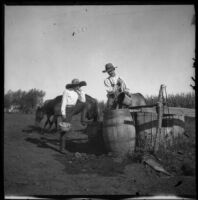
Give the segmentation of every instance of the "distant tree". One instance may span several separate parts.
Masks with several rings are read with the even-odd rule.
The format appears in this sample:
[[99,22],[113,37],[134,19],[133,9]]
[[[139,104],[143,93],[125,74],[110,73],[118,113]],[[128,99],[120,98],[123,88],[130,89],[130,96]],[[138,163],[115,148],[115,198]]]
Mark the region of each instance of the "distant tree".
[[13,99],[13,92],[14,91],[10,90],[4,95],[4,106],[5,108],[9,108],[11,106]]
[[4,106],[5,108],[9,108],[12,105],[18,105],[23,112],[28,112],[31,110],[35,110],[37,106],[43,103],[43,97],[45,96],[45,92],[41,90],[35,89],[35,88],[28,91],[28,92],[20,90],[18,90],[14,92],[10,90],[4,95]]
[[21,100],[23,95],[23,91],[21,91],[20,89],[15,92],[13,92],[13,99],[12,103],[17,105],[21,105]]
[[7,94],[5,95],[4,96],[4,108],[9,108],[11,104],[11,99],[9,95]]
[[34,110],[38,107],[37,106],[43,103],[43,97],[45,96],[45,92],[41,90],[38,90],[34,88],[34,89],[29,90],[23,98],[22,100],[23,104],[23,110],[24,108],[27,112],[27,108],[29,110]]

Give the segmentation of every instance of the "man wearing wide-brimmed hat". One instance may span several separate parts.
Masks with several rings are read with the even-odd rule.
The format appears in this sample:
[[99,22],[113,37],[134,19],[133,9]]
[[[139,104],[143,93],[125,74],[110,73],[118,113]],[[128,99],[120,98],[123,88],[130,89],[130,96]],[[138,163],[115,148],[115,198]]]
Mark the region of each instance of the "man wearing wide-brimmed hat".
[[[66,136],[66,132],[69,132],[71,129],[71,125],[70,123],[72,119],[72,113],[73,109],[77,106],[76,104],[78,100],[83,103],[86,102],[85,94],[83,90],[81,88],[82,86],[86,86],[87,85],[85,81],[80,81],[77,79],[73,79],[70,84],[66,84],[65,89],[62,96],[61,110],[62,118],[62,122],[59,123],[59,127],[61,128],[60,137],[60,151],[63,152],[65,151],[65,144]],[[78,105],[80,105],[79,103]]]
[[69,108],[73,108],[76,103],[78,99],[80,102],[84,102],[86,101],[85,97],[85,93],[84,92],[81,88],[82,86],[86,86],[86,82],[84,81],[79,81],[79,79],[73,79],[70,84],[66,84],[65,89],[63,93],[61,108],[61,113],[64,120],[65,121],[70,121]]
[[105,90],[106,88],[107,94],[107,99],[108,97],[107,104],[107,108],[114,108],[116,105],[116,97],[122,92],[126,92],[128,94],[130,93],[128,88],[127,87],[125,82],[115,71],[116,67],[111,63],[107,63],[105,66],[105,70],[101,71],[104,73],[108,73],[109,76],[104,80]]

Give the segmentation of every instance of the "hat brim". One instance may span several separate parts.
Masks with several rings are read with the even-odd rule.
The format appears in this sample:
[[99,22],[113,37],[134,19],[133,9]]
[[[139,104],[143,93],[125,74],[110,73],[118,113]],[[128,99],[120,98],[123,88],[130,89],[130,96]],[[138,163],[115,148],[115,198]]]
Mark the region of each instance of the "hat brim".
[[116,69],[118,67],[113,67],[112,69],[108,70],[104,70],[102,71],[103,73],[110,72]]
[[80,87],[85,86],[88,84],[84,81],[82,81],[77,84],[66,84],[65,88],[66,86],[66,90],[67,89],[73,88],[79,86]]

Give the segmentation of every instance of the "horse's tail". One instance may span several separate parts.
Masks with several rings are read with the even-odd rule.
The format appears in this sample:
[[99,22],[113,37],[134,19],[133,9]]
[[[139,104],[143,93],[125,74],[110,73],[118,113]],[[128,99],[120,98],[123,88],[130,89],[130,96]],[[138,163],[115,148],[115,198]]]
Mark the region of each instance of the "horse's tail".
[[88,102],[92,104],[92,115],[91,113],[93,120],[94,121],[99,121],[100,119],[100,108],[98,100],[94,98],[89,95],[85,94],[86,100]]
[[99,103],[96,99],[95,103],[96,113],[96,121],[100,121],[100,108]]

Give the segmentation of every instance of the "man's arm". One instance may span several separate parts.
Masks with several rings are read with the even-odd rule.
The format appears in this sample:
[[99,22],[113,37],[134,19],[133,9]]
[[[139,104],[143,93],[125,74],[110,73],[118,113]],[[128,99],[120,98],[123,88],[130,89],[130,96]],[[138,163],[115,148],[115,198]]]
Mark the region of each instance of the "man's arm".
[[112,86],[115,86],[111,84],[109,80],[110,79],[105,79],[104,81],[104,85],[106,90],[109,95],[110,92],[110,94],[115,92],[115,88]]
[[67,94],[65,89],[62,96],[61,110],[62,117],[65,119],[66,117],[66,113],[67,99]]
[[119,77],[117,84],[119,88],[121,91],[122,92],[128,92],[129,94],[130,90],[127,88],[126,83],[123,79]]
[[74,91],[76,91],[78,95],[78,99],[79,101],[84,103],[85,101],[86,103],[85,92],[80,88],[76,90]]

